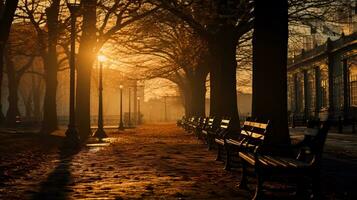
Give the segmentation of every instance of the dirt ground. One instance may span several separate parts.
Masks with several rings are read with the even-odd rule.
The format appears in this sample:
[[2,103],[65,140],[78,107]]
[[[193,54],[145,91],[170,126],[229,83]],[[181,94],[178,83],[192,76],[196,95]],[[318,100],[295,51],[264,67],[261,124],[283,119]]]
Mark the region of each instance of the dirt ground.
[[[109,132],[109,138],[103,143],[92,142],[80,151],[70,155],[66,154],[58,148],[62,140],[61,136],[43,136],[35,134],[0,134],[0,199],[213,199],[251,199],[252,191],[239,190],[236,186],[239,182],[240,170],[229,172],[223,170],[223,163],[215,161],[215,151],[208,151],[205,145],[191,134],[186,133],[179,128],[172,124],[161,124],[159,125],[147,125],[121,132]],[[324,160],[324,165],[322,181],[324,193],[327,199],[356,199],[355,187],[357,163],[348,159],[339,158],[332,154],[328,154]],[[269,199],[276,199],[274,196]]]

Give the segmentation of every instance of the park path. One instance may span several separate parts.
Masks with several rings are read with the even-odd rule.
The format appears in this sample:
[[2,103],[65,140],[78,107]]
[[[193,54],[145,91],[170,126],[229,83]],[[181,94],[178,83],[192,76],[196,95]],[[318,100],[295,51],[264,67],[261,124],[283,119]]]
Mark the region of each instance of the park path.
[[216,199],[249,199],[249,194],[236,188],[239,178],[239,172],[224,172],[222,163],[215,161],[215,152],[205,150],[206,146],[189,134],[172,125],[162,124],[160,125],[146,125],[119,133],[115,132],[109,133],[108,143],[99,145],[93,144],[84,148],[79,152],[71,156],[53,155],[51,159],[30,172],[25,176],[12,181],[0,195],[1,199]]

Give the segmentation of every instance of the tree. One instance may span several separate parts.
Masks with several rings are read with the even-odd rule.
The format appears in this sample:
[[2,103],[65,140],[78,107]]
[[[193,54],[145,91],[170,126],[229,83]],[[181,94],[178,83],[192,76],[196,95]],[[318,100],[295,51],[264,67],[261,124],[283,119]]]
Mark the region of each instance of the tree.
[[[12,127],[16,125],[16,117],[20,115],[18,104],[19,97],[18,99],[20,81],[23,76],[28,70],[32,65],[34,60],[37,55],[37,46],[34,39],[35,37],[35,32],[32,27],[27,24],[16,24],[16,26],[12,26],[10,35],[9,40],[6,46],[5,60],[6,62],[6,69],[8,80],[8,84],[9,94],[8,99],[9,105],[6,116],[6,125]],[[22,37],[22,35],[26,35],[28,37]]]
[[236,51],[239,39],[251,30],[253,24],[251,10],[253,5],[248,1],[201,1],[197,2],[191,1],[173,1],[156,1],[157,4],[168,10],[191,26],[208,44],[209,56],[205,59],[211,61],[210,76],[211,97],[210,114],[219,117],[227,116],[231,118],[234,128],[239,128],[239,119],[237,106],[236,85],[236,70],[237,66]]
[[80,38],[80,43],[78,55],[77,66],[77,79],[76,102],[76,116],[78,127],[79,133],[82,140],[86,140],[91,132],[90,125],[90,87],[92,66],[95,59],[97,42],[96,33],[96,11],[97,5],[95,0],[82,1],[83,22],[82,23],[82,34]]
[[62,39],[61,44],[63,48],[59,48],[60,33],[64,33],[69,18],[63,13],[60,12],[60,7],[64,6],[60,0],[54,0],[49,4],[40,0],[33,0],[31,1],[23,1],[19,6],[19,11],[16,16],[18,18],[30,22],[36,31],[36,38],[39,48],[39,53],[43,61],[44,65],[45,93],[43,107],[43,120],[41,126],[41,132],[46,134],[50,133],[58,128],[57,113],[57,106],[56,102],[57,88],[58,83],[57,79],[57,75],[61,65],[68,58],[65,56],[59,59],[60,55],[66,53],[60,52],[66,49],[65,45],[68,45],[68,39]]
[[257,0],[255,3],[255,14],[253,40],[253,91],[252,116],[261,120],[270,120],[272,126],[270,130],[271,134],[269,138],[270,143],[275,144],[290,144],[290,140],[288,128],[287,115],[287,58],[288,36],[288,4],[287,0],[279,0],[269,1]]
[[[208,53],[206,44],[202,41],[198,35],[194,33],[190,27],[181,20],[172,18],[171,13],[164,12],[158,12],[135,24],[128,30],[128,36],[116,42],[126,47],[125,49],[121,50],[123,54],[132,55],[135,57],[145,57],[150,63],[139,61],[141,63],[132,63],[136,68],[140,67],[145,69],[139,77],[143,79],[164,78],[176,84],[179,88],[185,109],[185,116],[205,116],[205,108],[206,80],[209,69],[208,61],[204,59]],[[131,33],[133,32],[137,33],[133,36]]]
[[46,82],[43,110],[43,119],[41,129],[41,133],[50,133],[58,128],[57,109],[56,97],[57,95],[57,87],[58,83],[57,79],[57,75],[59,68],[58,53],[57,48],[59,37],[61,31],[59,19],[60,0],[53,0],[50,6],[46,8],[47,22],[47,29],[48,27],[47,36],[47,41],[43,41],[47,48],[47,52],[44,48],[42,54],[43,54],[45,75],[45,84]]
[[[4,55],[4,51],[5,45],[8,39],[11,27],[14,17],[15,13],[18,3],[19,0],[6,0],[5,5],[3,0],[0,0],[0,98],[2,93],[1,91],[1,87],[3,78],[4,60],[3,61]],[[2,110],[2,104],[0,101],[0,122],[1,124],[4,120],[4,116]]]
[[[78,130],[81,137],[84,141],[88,137],[91,131],[90,126],[90,80],[92,67],[96,57],[95,55],[99,52],[105,43],[117,34],[124,28],[136,21],[144,18],[159,9],[146,2],[145,0],[129,1],[119,1],[121,0],[110,1],[100,0],[97,5],[97,0],[82,1],[82,6],[83,20],[81,30],[80,43],[77,64],[77,84],[76,107]],[[98,19],[102,19],[98,21],[98,29],[96,25]]]

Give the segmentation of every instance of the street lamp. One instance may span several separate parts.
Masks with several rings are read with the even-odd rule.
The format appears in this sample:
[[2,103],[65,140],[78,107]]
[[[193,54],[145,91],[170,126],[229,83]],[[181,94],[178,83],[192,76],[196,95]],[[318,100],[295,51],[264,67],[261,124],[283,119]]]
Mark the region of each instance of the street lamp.
[[124,130],[123,122],[122,113],[123,115],[122,110],[122,95],[123,85],[120,85],[119,89],[120,87],[120,119],[119,126],[119,130]]
[[137,97],[138,112],[138,115],[137,124],[140,125],[141,121],[140,106],[140,97]]
[[165,122],[169,121],[167,119],[167,96],[164,96],[164,112]]
[[79,137],[77,130],[75,126],[75,46],[76,32],[75,28],[76,22],[76,18],[80,9],[80,1],[78,0],[67,0],[67,5],[69,9],[71,17],[71,36],[70,61],[70,95],[69,100],[70,104],[69,113],[69,123],[68,128],[65,134],[66,134],[66,141],[68,145],[75,146],[79,145],[80,142]]
[[99,99],[98,104],[99,102],[98,109],[98,128],[94,134],[93,137],[96,137],[100,139],[104,138],[108,137],[107,136],[104,130],[103,123],[103,103],[102,98],[103,98],[102,94],[103,90],[102,76],[103,62],[107,61],[106,60],[106,58],[104,55],[100,55],[98,56],[99,66],[100,64],[99,71]]

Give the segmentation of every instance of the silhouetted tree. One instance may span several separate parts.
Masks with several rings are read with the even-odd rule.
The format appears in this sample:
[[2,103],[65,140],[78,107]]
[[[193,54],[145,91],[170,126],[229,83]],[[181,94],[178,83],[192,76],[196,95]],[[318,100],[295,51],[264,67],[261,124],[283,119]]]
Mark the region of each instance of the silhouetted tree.
[[85,140],[91,132],[90,125],[90,91],[91,73],[93,64],[96,58],[96,49],[97,45],[96,30],[96,17],[97,11],[96,13],[97,4],[96,0],[88,0],[86,1],[82,1],[82,11],[83,15],[82,30],[82,34],[80,38],[80,43],[78,55],[77,66],[77,70],[76,111],[76,115],[78,127],[79,132],[81,139]]
[[[205,60],[207,52],[207,46],[192,30],[187,24],[181,20],[173,18],[170,13],[164,12],[159,12],[135,24],[128,31],[128,36],[116,42],[126,47],[123,51],[123,54],[131,54],[136,57],[139,55],[151,61],[150,63],[143,62],[139,63],[132,63],[137,67],[145,68],[146,70],[139,75],[140,79],[145,79],[162,78],[167,79],[176,84],[179,88],[185,109],[185,116],[205,116],[206,77],[209,71],[209,62]],[[154,59],[156,64],[150,64]],[[135,35],[129,34],[133,32],[137,33]]]
[[[10,35],[9,40],[6,46],[6,52],[5,56],[8,85],[9,94],[8,99],[9,105],[6,116],[6,125],[12,127],[16,125],[16,116],[20,116],[18,105],[19,97],[19,88],[21,79],[28,70],[32,65],[34,60],[37,55],[37,46],[34,39],[36,37],[35,32],[32,27],[27,24],[20,23],[22,24],[16,24],[16,26],[12,26]],[[21,37],[25,35],[28,37]]]
[[43,119],[41,129],[41,133],[50,133],[58,128],[57,109],[56,97],[57,95],[57,87],[58,83],[57,79],[57,75],[59,68],[58,53],[57,48],[59,37],[60,31],[64,31],[60,29],[59,16],[60,0],[53,0],[48,8],[46,8],[47,22],[47,41],[44,41],[47,47],[47,52],[44,48],[42,54],[43,54],[45,75],[45,84],[46,82],[43,110]]
[[[2,93],[1,89],[3,77],[4,61],[3,62],[4,54],[4,48],[9,36],[10,30],[14,17],[15,13],[18,3],[19,0],[6,0],[4,5],[4,0],[0,0],[0,98]],[[2,110],[2,104],[0,101],[0,122],[1,124],[4,120],[4,116]]]
[[[18,13],[16,17],[23,20],[30,22],[36,31],[36,36],[35,40],[37,41],[39,48],[39,52],[44,64],[44,76],[46,86],[43,107],[43,119],[41,127],[41,133],[50,133],[58,128],[57,113],[57,106],[56,102],[57,88],[58,83],[57,78],[58,71],[60,70],[60,65],[65,61],[67,57],[60,59],[59,58],[61,54],[67,55],[63,53],[65,48],[59,49],[60,32],[61,33],[66,36],[64,33],[68,21],[68,17],[64,13],[60,13],[60,6],[64,6],[60,0],[54,0],[47,4],[46,2],[39,0],[35,0],[31,1],[25,1],[20,4]],[[62,47],[68,44],[68,38],[66,38],[61,40]]]
[[237,66],[236,51],[239,39],[245,34],[251,30],[253,24],[251,10],[253,5],[248,1],[201,1],[197,2],[193,1],[175,1],[177,0],[165,1],[156,1],[159,5],[168,10],[191,26],[201,37],[208,45],[208,49],[210,53],[206,59],[211,61],[210,72],[210,104],[210,114],[219,117],[227,116],[231,117],[233,123],[235,128],[239,128],[239,119],[237,106],[236,85],[236,70]]
[[[80,39],[80,43],[77,64],[77,84],[76,107],[78,130],[83,140],[84,140],[89,136],[90,132],[90,80],[92,67],[98,53],[105,43],[121,30],[132,23],[145,17],[156,11],[158,9],[148,4],[146,0],[130,1],[121,1],[117,0],[113,1],[106,1],[102,0],[98,2],[95,0],[88,0],[86,1],[82,1],[82,6],[83,20],[81,29],[82,33]],[[102,19],[97,21],[97,18]],[[96,25],[98,21],[98,28]],[[97,7],[99,11],[97,13]]]
[[253,45],[253,91],[252,116],[261,120],[271,120],[272,124],[270,142],[273,144],[289,144],[290,142],[287,119],[287,59],[288,37],[288,4],[287,0],[277,0],[271,1],[257,0],[255,3],[254,15],[255,14],[254,22]]

